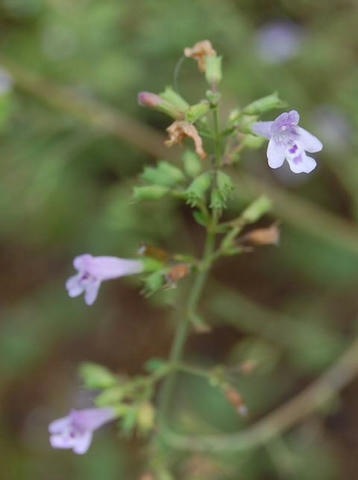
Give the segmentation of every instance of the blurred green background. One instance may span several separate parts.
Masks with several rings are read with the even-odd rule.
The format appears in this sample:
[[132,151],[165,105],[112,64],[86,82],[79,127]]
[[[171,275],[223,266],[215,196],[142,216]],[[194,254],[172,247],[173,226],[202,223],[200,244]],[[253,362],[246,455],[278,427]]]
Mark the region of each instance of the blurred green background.
[[[63,282],[72,272],[72,257],[81,253],[133,256],[142,242],[185,253],[199,253],[204,235],[187,209],[174,201],[133,204],[130,193],[144,165],[154,161],[162,147],[157,133],[168,126],[168,118],[137,106],[136,93],[142,90],[158,92],[173,81],[173,71],[185,47],[207,38],[224,58],[223,113],[277,90],[290,106],[300,111],[303,125],[321,138],[326,148],[317,157],[320,167],[311,175],[293,175],[285,168],[273,172],[267,167],[264,150],[245,155],[238,171],[237,209],[244,205],[265,187],[273,196],[283,232],[279,248],[268,247],[238,258],[222,260],[215,269],[200,307],[206,319],[217,326],[214,332],[191,337],[186,355],[200,364],[233,363],[250,358],[261,359],[256,373],[238,380],[238,387],[248,402],[250,419],[242,421],[219,393],[196,378],[181,377],[176,403],[178,428],[202,432],[235,432],[295,394],[335,360],[358,331],[357,316],[358,246],[358,181],[356,129],[358,125],[358,5],[356,1],[270,0],[0,0],[0,179],[0,297],[0,478],[8,480],[137,479],[146,469],[145,441],[120,439],[112,427],[100,431],[87,456],[76,456],[68,451],[51,451],[48,441],[47,422],[66,414],[70,408],[90,405],[90,395],[83,390],[76,373],[80,361],[95,361],[127,374],[139,373],[146,359],[167,356],[172,337],[170,314],[178,292],[173,290],[146,300],[140,294],[136,278],[104,284],[97,303],[89,309],[81,299],[68,299]],[[326,480],[356,478],[358,466],[358,382],[347,387],[338,399],[265,448],[228,455],[171,454],[177,479],[264,480],[269,479]],[[177,79],[179,91],[192,103],[203,97],[205,84],[192,61],[184,61]],[[284,21],[284,36],[266,33]],[[9,89],[7,73],[11,75],[13,86]],[[282,53],[282,45],[293,47]]]

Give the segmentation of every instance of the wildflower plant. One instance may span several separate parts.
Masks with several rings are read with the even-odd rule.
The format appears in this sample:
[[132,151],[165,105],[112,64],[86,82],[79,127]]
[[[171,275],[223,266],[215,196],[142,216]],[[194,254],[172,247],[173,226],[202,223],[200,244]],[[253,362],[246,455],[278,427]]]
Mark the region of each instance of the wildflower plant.
[[[274,92],[243,107],[233,109],[225,119],[219,114],[221,102],[222,57],[218,56],[210,42],[206,40],[184,50],[185,57],[197,62],[199,74],[205,77],[207,88],[202,99],[192,105],[173,88],[168,86],[162,93],[141,92],[138,97],[139,105],[156,110],[170,117],[167,133],[168,160],[160,159],[155,165],[145,166],[130,202],[163,201],[170,197],[190,208],[194,219],[207,234],[200,257],[184,252],[169,253],[157,246],[143,245],[137,252],[137,258],[129,260],[112,257],[96,257],[86,254],[75,257],[74,266],[78,273],[67,281],[66,286],[70,296],[75,297],[84,292],[86,304],[91,305],[96,299],[101,282],[126,275],[139,274],[144,283],[143,293],[153,295],[163,289],[176,286],[180,282],[192,282],[188,297],[181,304],[172,346],[168,359],[149,359],[145,367],[145,374],[129,378],[113,373],[104,367],[91,363],[81,364],[79,372],[85,386],[96,393],[94,409],[72,412],[69,416],[50,424],[51,443],[54,448],[71,448],[77,453],[84,453],[88,449],[94,430],[111,420],[118,419],[120,432],[126,435],[137,433],[150,436],[149,472],[157,478],[171,478],[167,465],[161,461],[160,450],[164,444],[175,446],[182,445],[168,425],[168,412],[176,387],[175,372],[183,372],[206,379],[214,388],[218,389],[239,415],[245,415],[250,409],[234,381],[229,368],[222,366],[207,369],[183,362],[183,351],[189,332],[197,333],[210,327],[198,308],[200,299],[205,293],[205,285],[212,266],[223,257],[242,255],[256,247],[279,244],[279,227],[277,222],[255,226],[273,208],[270,199],[262,194],[230,218],[228,208],[235,193],[234,175],[244,150],[257,150],[263,147],[265,139],[269,140],[267,154],[269,168],[279,168],[287,160],[293,173],[309,173],[316,167],[316,161],[306,154],[321,151],[322,145],[318,139],[298,125],[299,113],[293,110],[278,115],[271,113],[287,106]],[[180,158],[173,162],[170,147],[176,145],[184,147]],[[269,114],[276,120],[262,121],[262,116]]]

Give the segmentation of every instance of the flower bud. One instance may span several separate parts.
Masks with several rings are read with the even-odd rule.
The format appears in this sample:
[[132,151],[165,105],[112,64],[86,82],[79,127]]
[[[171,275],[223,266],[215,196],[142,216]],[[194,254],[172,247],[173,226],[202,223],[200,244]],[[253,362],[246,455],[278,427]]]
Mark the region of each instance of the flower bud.
[[168,273],[166,274],[167,284],[168,286],[175,287],[178,282],[190,274],[190,267],[188,264],[184,263],[179,263],[173,266],[172,266]]
[[187,121],[191,123],[195,123],[198,119],[205,115],[206,115],[210,108],[209,105],[210,104],[206,101],[190,106],[185,115]]
[[263,195],[258,198],[243,211],[241,218],[244,223],[253,223],[258,220],[272,208],[272,204],[271,200],[267,197]]
[[205,200],[205,196],[206,192],[210,187],[212,178],[209,172],[205,172],[195,179],[193,181],[187,189],[185,193],[186,198],[188,203],[192,206],[196,206],[200,201]]
[[[142,244],[137,253],[140,255],[151,258],[160,262],[161,262],[165,263],[169,261],[171,257],[169,253],[165,250],[151,245],[146,244]],[[144,270],[146,270],[145,267]]]
[[148,200],[156,200],[161,198],[168,193],[169,189],[167,187],[159,185],[152,185],[150,186],[134,187],[134,192],[133,197],[135,201]]
[[184,175],[182,171],[178,168],[164,161],[159,163],[157,167],[146,167],[140,177],[147,182],[155,185],[159,185],[167,187],[171,187],[184,180]]
[[277,91],[272,94],[257,100],[253,102],[244,108],[244,113],[251,115],[258,115],[274,109],[286,108],[287,104],[281,100],[278,96]]
[[222,66],[221,68],[222,57],[220,56],[207,56],[206,59],[206,69],[205,74],[207,82],[212,86],[217,86],[220,82],[222,78]]
[[125,389],[124,391],[123,386],[115,386],[113,387],[104,389],[99,395],[97,395],[95,402],[98,407],[103,407],[116,404],[117,403],[122,399],[125,394]]
[[155,272],[162,269],[163,267],[163,262],[162,260],[151,257],[144,257],[140,259],[143,265],[143,272]]
[[218,171],[217,174],[216,178],[217,182],[217,187],[225,203],[226,202],[227,202],[231,195],[234,189],[234,187],[233,183],[231,179],[228,175],[221,171]]
[[157,95],[153,93],[143,91],[138,94],[138,101],[139,105],[150,108],[157,109],[159,108],[162,103],[163,105],[163,100]]
[[186,112],[186,111],[189,107],[189,105],[183,97],[181,97],[178,93],[174,91],[172,87],[168,86],[160,95],[160,98],[165,101],[174,106],[181,112]]
[[139,430],[142,434],[146,434],[153,428],[155,419],[155,410],[153,406],[148,402],[144,402],[139,406],[137,414],[137,426]]
[[175,119],[181,118],[183,115],[182,111],[176,106],[168,101],[153,93],[149,92],[140,92],[138,95],[138,101],[139,105],[159,111],[160,111]]
[[165,161],[161,161],[163,162],[160,162],[158,167],[160,172],[161,172],[174,184],[175,184],[179,183],[185,179],[183,172],[178,168]]
[[199,159],[198,156],[192,151],[188,150],[183,154],[184,169],[188,176],[194,178],[198,176],[202,170],[202,163]]
[[225,200],[218,189],[219,188],[214,188],[211,193],[211,195],[210,208],[214,210],[222,210],[226,208],[226,202]]
[[267,228],[256,229],[249,232],[241,237],[241,242],[249,243],[253,245],[263,246],[264,245],[278,245],[280,237],[280,233],[279,228],[277,224],[274,224]]
[[100,365],[93,363],[87,362],[81,364],[79,370],[79,375],[81,376],[85,386],[91,389],[105,389],[117,385],[118,381],[115,375],[106,368]]
[[163,275],[161,271],[156,271],[146,277],[144,287],[144,295],[149,296],[155,293],[163,287],[164,283],[164,279]]
[[211,90],[207,90],[206,92],[206,96],[209,101],[211,105],[215,106],[216,105],[220,102],[221,98],[221,95],[218,91],[214,92]]

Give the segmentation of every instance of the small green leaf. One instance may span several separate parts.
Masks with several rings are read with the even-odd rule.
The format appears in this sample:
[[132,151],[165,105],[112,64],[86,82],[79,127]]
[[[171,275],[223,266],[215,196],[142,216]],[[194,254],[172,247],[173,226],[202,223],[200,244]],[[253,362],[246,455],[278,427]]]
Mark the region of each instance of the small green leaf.
[[193,212],[193,216],[197,223],[204,227],[207,226],[208,222],[208,218],[204,215],[204,213],[198,210],[196,210]]
[[157,372],[161,370],[166,370],[168,367],[168,362],[162,359],[158,358],[154,358],[149,360],[145,363],[145,368],[149,373],[153,373]]
[[93,363],[87,362],[81,364],[79,368],[79,374],[82,378],[86,388],[93,389],[105,389],[113,386],[118,383],[118,378],[111,372],[106,368],[100,365]]

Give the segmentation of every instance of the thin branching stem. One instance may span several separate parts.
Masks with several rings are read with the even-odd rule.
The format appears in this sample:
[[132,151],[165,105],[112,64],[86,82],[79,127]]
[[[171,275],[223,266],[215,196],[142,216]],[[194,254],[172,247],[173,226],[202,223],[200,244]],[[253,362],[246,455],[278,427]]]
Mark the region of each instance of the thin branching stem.
[[339,359],[314,382],[293,398],[242,432],[217,435],[187,436],[173,432],[166,424],[161,433],[165,442],[174,448],[193,451],[242,451],[258,447],[279,436],[309,415],[313,413],[328,401],[334,397],[358,375],[358,338],[356,338]]

